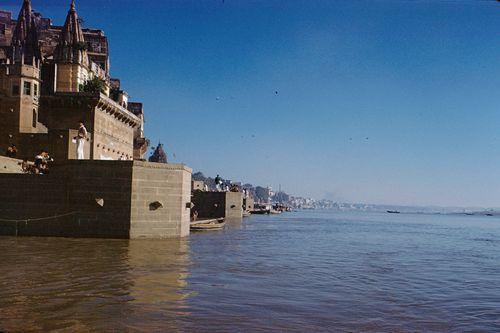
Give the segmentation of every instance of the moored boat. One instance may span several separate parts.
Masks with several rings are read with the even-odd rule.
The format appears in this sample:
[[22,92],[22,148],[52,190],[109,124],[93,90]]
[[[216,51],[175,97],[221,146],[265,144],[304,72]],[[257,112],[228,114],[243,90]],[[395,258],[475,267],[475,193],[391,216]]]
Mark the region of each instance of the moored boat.
[[270,214],[271,212],[271,205],[265,204],[260,204],[256,203],[255,205],[254,203],[254,208],[251,212],[251,214],[262,214],[260,215],[266,214]]
[[270,214],[270,211],[268,210],[261,209],[258,209],[251,211],[251,214],[258,214],[262,215],[266,214]]
[[219,230],[224,228],[226,223],[225,222],[223,218],[218,218],[220,219],[201,220],[197,221],[191,223],[190,229],[193,231],[204,231]]

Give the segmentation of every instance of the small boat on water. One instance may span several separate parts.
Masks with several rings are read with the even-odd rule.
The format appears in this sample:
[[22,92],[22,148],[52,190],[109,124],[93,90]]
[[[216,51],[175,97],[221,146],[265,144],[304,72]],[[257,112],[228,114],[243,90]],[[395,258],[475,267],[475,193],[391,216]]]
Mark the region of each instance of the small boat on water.
[[220,230],[224,228],[226,223],[225,222],[223,218],[218,218],[220,219],[201,220],[192,222],[191,223],[190,227],[191,231],[203,231]]
[[254,210],[250,213],[253,214],[258,214],[262,215],[266,214],[270,214],[270,211],[269,210],[257,209],[255,210]]
[[251,212],[247,211],[243,211],[242,216],[245,217],[250,217],[251,216]]
[[387,210],[387,213],[392,214],[400,214],[400,212],[396,210]]
[[251,212],[251,214],[260,214],[262,215],[271,213],[271,205],[261,204],[256,204],[258,203],[254,204],[254,208]]

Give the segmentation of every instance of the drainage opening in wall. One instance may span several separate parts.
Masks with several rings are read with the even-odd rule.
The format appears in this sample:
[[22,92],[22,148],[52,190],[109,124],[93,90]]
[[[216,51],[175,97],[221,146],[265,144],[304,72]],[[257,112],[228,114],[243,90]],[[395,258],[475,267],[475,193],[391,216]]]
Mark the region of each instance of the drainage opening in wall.
[[149,206],[150,211],[154,211],[157,210],[161,208],[163,208],[163,204],[161,202],[157,201],[150,203]]

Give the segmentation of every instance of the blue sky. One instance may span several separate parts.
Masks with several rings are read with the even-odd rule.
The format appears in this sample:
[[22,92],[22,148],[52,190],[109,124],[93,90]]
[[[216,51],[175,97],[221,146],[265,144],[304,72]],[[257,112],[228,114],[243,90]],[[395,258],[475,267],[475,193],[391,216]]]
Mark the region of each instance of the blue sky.
[[[110,39],[112,76],[121,78],[123,86],[135,100],[144,102],[147,114],[147,134],[153,143],[164,142],[172,162],[181,162],[212,176],[219,173],[226,178],[276,187],[280,184],[288,193],[343,201],[424,205],[481,206],[500,207],[500,3],[493,1],[328,1],[218,0],[190,1],[77,0],[77,8],[87,27],[102,28]],[[63,24],[69,0],[33,1],[34,7],[57,24]],[[6,7],[17,12],[22,0],[8,0]]]

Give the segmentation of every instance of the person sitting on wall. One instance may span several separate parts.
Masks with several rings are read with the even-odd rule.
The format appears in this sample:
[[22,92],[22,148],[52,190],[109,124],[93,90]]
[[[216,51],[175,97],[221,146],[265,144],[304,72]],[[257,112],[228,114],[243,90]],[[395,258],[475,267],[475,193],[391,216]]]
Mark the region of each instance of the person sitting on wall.
[[38,170],[40,171],[41,166],[44,160],[43,153],[44,155],[44,151],[42,149],[39,154],[35,156],[34,163],[34,167]]
[[43,151],[41,155],[42,157],[42,162],[39,168],[41,174],[48,174],[49,172],[49,162],[53,162],[53,160],[50,156],[47,151]]
[[7,150],[7,157],[12,158],[16,158],[17,154],[17,149],[15,145],[13,144],[9,146]]
[[24,159],[21,164],[21,168],[24,174],[25,173],[33,173],[32,165],[29,164],[27,159]]
[[48,174],[49,170],[48,166],[48,162],[46,156],[46,152],[42,153],[42,161],[38,168],[40,172],[40,174]]
[[82,160],[85,158],[84,155],[84,145],[88,135],[87,129],[85,127],[83,121],[79,122],[78,134],[76,138],[75,138],[77,142],[77,156],[76,156],[78,160]]

